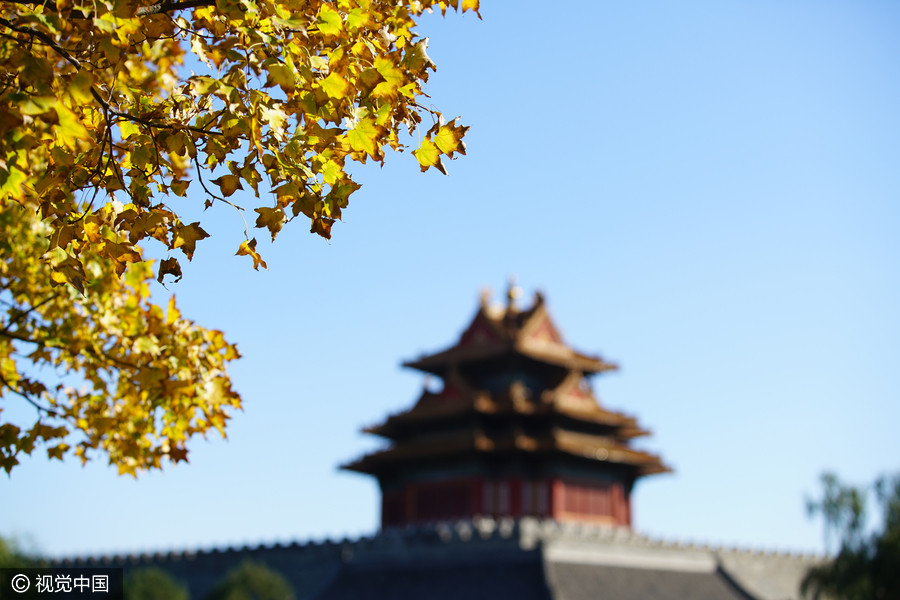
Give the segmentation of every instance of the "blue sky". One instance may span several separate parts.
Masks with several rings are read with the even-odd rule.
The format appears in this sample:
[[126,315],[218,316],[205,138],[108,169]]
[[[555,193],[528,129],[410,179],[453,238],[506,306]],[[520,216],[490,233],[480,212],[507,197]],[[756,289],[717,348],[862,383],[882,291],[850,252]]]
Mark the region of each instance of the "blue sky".
[[[185,316],[224,330],[245,356],[231,373],[246,405],[231,423],[228,440],[197,441],[189,463],[131,480],[104,465],[27,459],[9,478],[0,478],[0,534],[25,538],[50,555],[170,550],[363,535],[377,529],[378,493],[374,481],[335,469],[379,444],[358,430],[412,404],[423,384],[421,375],[399,368],[400,361],[452,344],[476,310],[479,291],[486,284],[502,295],[507,276],[515,272],[528,297],[540,287],[564,336],[576,348],[620,363],[620,372],[595,378],[594,388],[604,406],[636,415],[655,434],[638,445],[659,453],[676,472],[639,482],[635,496],[636,529],[656,537],[767,549],[822,550],[821,525],[805,518],[804,497],[817,493],[819,473],[829,469],[857,484],[900,469],[900,310],[900,6],[893,2],[714,1],[575,2],[554,10],[545,3],[484,1],[482,22],[471,15],[427,16],[420,30],[438,67],[427,89],[436,107],[470,125],[467,156],[448,164],[450,176],[420,172],[410,153],[388,155],[387,165],[358,168],[359,190],[329,243],[309,235],[301,222],[287,226],[272,247],[259,236],[269,271],[253,272],[246,257],[232,257],[244,225],[230,209],[215,207],[201,216],[213,237],[200,245],[182,283],[172,286]],[[174,206],[191,214],[202,201],[198,195]]]

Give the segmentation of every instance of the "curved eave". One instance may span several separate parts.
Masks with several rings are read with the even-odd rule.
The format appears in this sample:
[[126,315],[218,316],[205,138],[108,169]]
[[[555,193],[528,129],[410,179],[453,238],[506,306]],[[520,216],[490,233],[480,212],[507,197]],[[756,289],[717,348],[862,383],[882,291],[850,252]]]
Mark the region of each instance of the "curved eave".
[[463,365],[498,358],[508,354],[518,354],[529,359],[580,372],[587,375],[616,370],[619,366],[596,357],[581,354],[565,346],[526,342],[499,342],[474,346],[454,346],[442,352],[424,356],[414,360],[404,362],[402,366],[444,377],[452,365]]
[[455,345],[443,351],[429,355],[424,355],[414,360],[402,362],[402,366],[434,374],[442,377],[452,364],[473,362],[497,357],[512,351],[514,345],[509,342],[495,342],[462,347]]
[[625,465],[636,469],[638,476],[642,476],[669,472],[673,470],[662,463],[658,456],[634,449],[618,446],[609,447],[601,445],[579,444],[570,445],[565,443],[559,443],[559,450],[575,457],[583,458],[592,462]]
[[628,439],[649,435],[649,431],[638,426],[635,418],[621,413],[606,410],[596,405],[590,408],[573,407],[555,403],[540,403],[528,401],[518,401],[507,399],[498,400],[482,395],[451,401],[443,401],[436,397],[432,397],[426,402],[420,402],[410,410],[391,415],[384,423],[363,428],[363,432],[391,439],[396,439],[422,424],[475,414],[492,415],[517,414],[538,417],[548,417],[558,415],[577,421],[615,428],[615,436]]
[[356,461],[340,466],[344,469],[377,476],[382,473],[413,464],[444,460],[454,460],[475,455],[494,455],[524,454],[534,456],[560,454],[599,464],[615,465],[635,470],[636,477],[672,471],[657,456],[615,443],[574,439],[561,435],[539,439],[523,435],[494,440],[481,435],[476,435],[441,441],[409,442],[366,455]]

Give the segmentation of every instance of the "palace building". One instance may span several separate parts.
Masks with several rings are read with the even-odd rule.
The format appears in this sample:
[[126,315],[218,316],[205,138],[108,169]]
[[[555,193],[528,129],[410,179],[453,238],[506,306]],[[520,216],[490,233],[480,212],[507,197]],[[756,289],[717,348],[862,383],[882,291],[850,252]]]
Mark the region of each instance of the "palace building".
[[425,390],[410,410],[389,417],[383,424],[364,430],[390,440],[390,447],[364,457],[343,467],[377,477],[382,491],[382,528],[486,516],[518,518],[528,516],[559,521],[631,527],[631,493],[639,477],[670,471],[658,457],[631,447],[631,440],[648,434],[633,417],[601,407],[589,383],[590,376],[617,369],[616,365],[595,356],[584,355],[565,344],[546,307],[543,296],[538,292],[531,307],[520,311],[515,305],[515,288],[510,287],[506,306],[490,306],[487,295],[455,346],[404,364],[442,379],[441,390]]
[[516,305],[517,290],[510,286],[505,304],[493,306],[486,295],[456,344],[404,364],[441,381],[427,385],[412,407],[364,430],[386,440],[385,447],[341,467],[376,478],[381,488],[381,529],[372,536],[351,540],[62,561],[59,566],[161,567],[188,585],[195,600],[200,600],[228,570],[249,559],[280,572],[294,587],[297,600],[479,599],[492,600],[799,600],[799,581],[821,558],[664,543],[632,531],[632,499],[638,479],[670,471],[660,458],[637,447],[633,441],[649,434],[634,417],[607,408],[594,394],[589,378],[618,368],[611,362],[575,350],[565,343],[539,292],[527,309]]

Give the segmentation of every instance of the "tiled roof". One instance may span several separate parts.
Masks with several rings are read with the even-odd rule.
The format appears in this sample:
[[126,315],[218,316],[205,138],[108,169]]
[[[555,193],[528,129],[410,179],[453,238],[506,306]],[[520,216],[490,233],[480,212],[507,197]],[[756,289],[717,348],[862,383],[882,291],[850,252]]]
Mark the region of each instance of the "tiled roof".
[[[615,370],[617,366],[598,357],[578,352],[563,342],[545,306],[543,296],[536,293],[532,308],[521,310],[510,304],[503,309],[483,303],[457,343],[441,352],[421,356],[416,360],[405,362],[405,366],[443,376],[449,365],[480,361],[494,357],[514,353],[539,361],[581,371],[587,374]],[[477,330],[482,336],[476,335]]]
[[547,564],[547,573],[553,598],[574,600],[754,600],[735,587],[719,572],[684,572],[668,570],[646,569],[552,562]]

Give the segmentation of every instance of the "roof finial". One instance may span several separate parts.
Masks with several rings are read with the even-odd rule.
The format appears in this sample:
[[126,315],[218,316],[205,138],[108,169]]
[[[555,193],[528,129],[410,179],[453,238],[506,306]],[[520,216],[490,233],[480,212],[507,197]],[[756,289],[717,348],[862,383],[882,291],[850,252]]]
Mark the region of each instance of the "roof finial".
[[516,301],[522,294],[521,288],[517,287],[517,279],[515,274],[511,274],[508,278],[507,299],[507,309],[514,309]]
[[491,296],[492,298],[492,292],[491,288],[487,286],[483,286],[480,293],[480,305],[483,310],[487,310],[490,306]]

